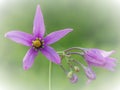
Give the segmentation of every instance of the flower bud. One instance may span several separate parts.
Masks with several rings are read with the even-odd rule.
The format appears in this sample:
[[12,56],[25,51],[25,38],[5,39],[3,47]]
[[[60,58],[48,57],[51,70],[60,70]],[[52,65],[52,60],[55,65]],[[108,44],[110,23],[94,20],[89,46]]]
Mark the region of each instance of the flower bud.
[[96,79],[96,75],[92,70],[90,67],[86,67],[85,70],[86,75],[88,78],[88,79],[92,80]]
[[78,66],[74,66],[74,70],[77,72],[81,71],[80,70],[80,68]]
[[70,78],[70,82],[73,83],[77,83],[78,79],[78,78],[76,74],[73,74],[72,78]]
[[73,75],[73,71],[69,71],[71,72],[68,72],[67,76],[70,80],[71,79]]
[[91,49],[85,49],[84,52],[84,57],[87,63],[92,66],[102,67],[107,69],[111,71],[114,71],[114,67],[116,66],[116,62],[115,64],[116,60],[115,58],[111,58],[110,55],[111,55],[116,51],[111,50],[113,51],[106,51],[98,49],[93,49],[95,48]]

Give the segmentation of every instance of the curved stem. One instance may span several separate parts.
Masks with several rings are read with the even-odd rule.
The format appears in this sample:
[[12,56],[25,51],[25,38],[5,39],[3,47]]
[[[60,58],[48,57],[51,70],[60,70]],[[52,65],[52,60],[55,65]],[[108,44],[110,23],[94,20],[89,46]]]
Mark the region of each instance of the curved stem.
[[64,51],[64,52],[68,52],[72,50],[82,50],[83,52],[84,48],[78,47],[71,47],[73,48],[69,48],[65,50]]
[[63,53],[65,52],[62,51],[57,51],[58,54]]
[[52,68],[52,62],[50,60],[49,65],[49,90],[52,90],[52,85],[51,80]]
[[83,56],[85,54],[78,52],[69,52],[66,54],[71,55],[69,54],[74,54]]
[[72,60],[77,64],[78,64],[83,68],[85,68],[85,66],[81,63],[76,60]]
[[60,64],[60,66],[65,73],[67,74],[67,70],[64,68],[62,64]]

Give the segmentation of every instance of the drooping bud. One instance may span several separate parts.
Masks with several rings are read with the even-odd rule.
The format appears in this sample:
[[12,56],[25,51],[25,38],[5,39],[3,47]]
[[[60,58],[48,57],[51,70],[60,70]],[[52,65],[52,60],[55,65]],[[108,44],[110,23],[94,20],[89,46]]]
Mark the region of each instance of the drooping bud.
[[75,83],[77,83],[78,79],[77,75],[75,74],[74,73],[71,79],[70,77],[70,82],[74,84]]
[[88,78],[88,79],[92,80],[96,79],[96,75],[92,70],[90,67],[85,67],[87,68],[84,68],[86,75]]
[[78,66],[74,66],[74,70],[77,72],[81,71],[80,70],[80,68]]
[[86,61],[89,65],[100,67],[106,68],[107,69],[111,71],[114,71],[114,67],[116,66],[116,62],[115,64],[116,60],[115,58],[111,58],[110,55],[112,55],[115,51],[114,50],[110,51],[106,51],[98,49],[92,48],[90,49],[85,49],[84,52],[84,57]]

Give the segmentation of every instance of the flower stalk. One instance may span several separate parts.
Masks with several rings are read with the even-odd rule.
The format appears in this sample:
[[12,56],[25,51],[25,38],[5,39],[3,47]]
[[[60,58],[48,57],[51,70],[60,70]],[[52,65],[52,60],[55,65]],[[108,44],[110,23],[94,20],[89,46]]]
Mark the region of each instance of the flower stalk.
[[52,62],[50,60],[49,65],[49,90],[52,90]]
[[[114,53],[114,51],[106,51],[98,49],[86,48],[76,47],[72,47],[65,50],[56,52],[61,56],[61,60],[64,60],[62,59],[66,60],[67,64],[69,68],[69,70],[68,70],[63,67],[63,63],[61,62],[60,66],[67,76],[71,83],[76,83],[78,80],[78,78],[76,74],[77,73],[80,71],[79,65],[81,68],[82,69],[83,69],[88,79],[88,81],[91,81],[96,79],[96,75],[92,69],[92,66],[102,67],[103,68],[113,71],[115,66],[116,66],[116,60],[115,58],[111,58],[110,55]],[[86,65],[84,65],[81,61],[77,60],[73,57],[73,55],[80,56],[81,56],[86,63]],[[72,71],[72,75],[71,73]]]

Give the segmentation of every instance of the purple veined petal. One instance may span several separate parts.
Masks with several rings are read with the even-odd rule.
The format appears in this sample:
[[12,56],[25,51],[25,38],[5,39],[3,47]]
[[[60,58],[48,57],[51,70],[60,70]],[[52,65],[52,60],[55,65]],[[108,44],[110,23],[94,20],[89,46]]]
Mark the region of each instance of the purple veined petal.
[[97,58],[99,59],[91,57],[87,55],[84,56],[86,61],[89,63],[97,65],[103,65],[105,63],[105,59],[103,59],[105,58],[101,59]]
[[114,68],[116,65],[116,61],[118,61],[114,58],[105,58],[107,59],[105,65],[103,66],[102,67],[107,69],[111,71],[112,71],[116,70]]
[[99,60],[102,60],[104,58],[101,54],[100,50],[98,49],[88,49],[87,54],[89,57]]
[[45,30],[44,20],[40,6],[38,4],[36,11],[36,13],[34,19],[33,32],[34,36],[39,37],[43,38],[42,37],[44,36]]
[[87,67],[81,63],[79,61],[80,66],[84,69],[85,73],[88,78],[88,79],[92,80],[96,79],[96,75],[92,70],[91,65],[88,64],[90,63],[87,63],[88,67]]
[[36,51],[32,48],[30,48],[27,52],[25,56],[24,57],[23,62],[23,66],[24,70],[27,70],[32,67],[32,66],[34,62],[34,60],[38,53],[38,51]]
[[92,70],[90,67],[85,67],[84,70],[86,74],[86,75],[88,78],[88,79],[92,80],[96,79],[96,75]]
[[33,36],[27,33],[19,31],[9,31],[11,32],[7,32],[5,35],[5,37],[6,37],[18,43],[22,44],[26,46],[32,46],[32,41],[31,43]]
[[103,57],[108,57],[112,54],[116,52],[113,50],[108,52],[103,50],[100,50],[101,53]]
[[49,46],[45,46],[44,48],[40,50],[44,56],[46,56],[48,59],[49,60],[57,64],[60,64],[61,61],[59,56],[55,50],[51,47]]
[[103,65],[104,64],[106,60],[105,59],[101,54],[101,52],[97,49],[89,49],[85,51],[84,57],[86,61],[92,63],[92,64]]
[[45,40],[45,43],[50,45],[50,44],[54,43],[62,38],[70,32],[73,30],[71,29],[63,29],[65,30],[61,30],[53,32],[46,36],[44,40]]

